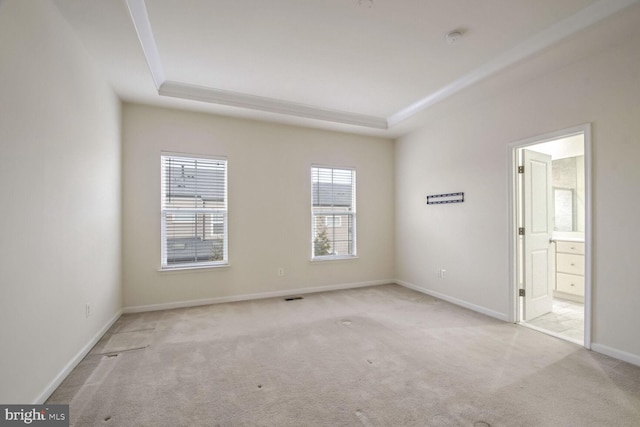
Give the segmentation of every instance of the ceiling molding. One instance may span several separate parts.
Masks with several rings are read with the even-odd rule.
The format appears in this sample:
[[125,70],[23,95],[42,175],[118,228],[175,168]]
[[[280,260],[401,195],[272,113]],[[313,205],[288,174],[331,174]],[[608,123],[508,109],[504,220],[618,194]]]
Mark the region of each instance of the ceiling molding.
[[509,50],[482,66],[397,112],[388,117],[389,128],[407,119],[421,111],[449,97],[473,84],[490,76],[566,38],[591,25],[596,23],[637,2],[639,0],[600,0],[600,1],[555,24]]
[[153,34],[145,3],[144,0],[126,0],[127,5],[145,57],[155,83],[157,89],[159,89],[166,79],[160,57],[155,38]]
[[206,102],[210,103],[251,109],[333,122],[367,127],[377,129],[388,129],[387,120],[384,118],[323,108],[276,99],[205,87],[170,81],[166,81],[159,87],[159,95]]
[[575,14],[551,26],[471,72],[459,78],[391,115],[387,118],[329,109],[272,98],[252,95],[166,80],[157,45],[152,30],[144,0],[125,0],[159,95],[256,110],[326,121],[386,130],[470,86],[592,25],[635,3],[640,0],[601,0],[581,10]]
[[257,110],[313,119],[386,130],[388,126],[386,118],[336,110],[291,102],[278,99],[258,96],[170,81],[166,80],[156,41],[151,26],[144,0],[125,0],[128,8],[148,65],[160,96],[165,96]]

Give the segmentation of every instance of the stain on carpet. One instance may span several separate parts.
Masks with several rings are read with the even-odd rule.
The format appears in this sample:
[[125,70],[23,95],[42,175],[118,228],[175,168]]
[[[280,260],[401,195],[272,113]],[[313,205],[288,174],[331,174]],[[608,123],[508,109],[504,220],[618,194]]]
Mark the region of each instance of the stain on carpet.
[[143,330],[123,332],[113,334],[102,350],[101,354],[110,354],[146,348],[150,345],[155,329],[143,329]]

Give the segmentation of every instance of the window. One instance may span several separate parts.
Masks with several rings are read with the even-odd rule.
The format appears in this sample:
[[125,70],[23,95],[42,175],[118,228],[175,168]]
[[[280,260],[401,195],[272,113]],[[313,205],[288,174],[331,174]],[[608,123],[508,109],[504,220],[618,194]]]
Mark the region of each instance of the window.
[[341,217],[336,215],[325,216],[325,225],[328,227],[341,227],[342,225]]
[[356,213],[355,202],[355,170],[326,167],[311,167],[312,198],[312,259],[332,259],[348,257],[356,256],[356,246],[355,217]]
[[227,245],[227,162],[223,159],[161,155],[161,183],[162,269],[224,265],[228,264]]

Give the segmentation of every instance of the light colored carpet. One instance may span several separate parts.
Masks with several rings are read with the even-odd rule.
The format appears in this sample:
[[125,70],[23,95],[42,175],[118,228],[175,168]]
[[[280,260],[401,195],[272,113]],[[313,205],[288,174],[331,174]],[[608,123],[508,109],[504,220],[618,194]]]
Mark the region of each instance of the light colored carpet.
[[[588,351],[576,345],[515,325],[501,322],[396,285],[305,295],[304,299],[287,302],[279,299],[232,303],[123,316],[49,399],[48,403],[70,403],[72,426],[497,426],[640,426],[640,368]],[[126,331],[153,331],[147,348],[103,355],[105,346],[116,333]]]
[[149,329],[147,330],[120,332],[112,334],[108,342],[107,342],[102,350],[102,354],[109,354],[146,348],[152,340],[154,329]]

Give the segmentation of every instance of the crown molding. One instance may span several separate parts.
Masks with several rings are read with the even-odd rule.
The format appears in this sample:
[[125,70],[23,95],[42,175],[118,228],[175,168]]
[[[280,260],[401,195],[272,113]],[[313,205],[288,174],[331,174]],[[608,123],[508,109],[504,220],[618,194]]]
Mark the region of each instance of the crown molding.
[[125,0],[128,8],[145,57],[157,89],[159,89],[166,79],[160,57],[155,38],[153,34],[145,3],[144,0]]
[[271,98],[252,95],[166,80],[156,41],[151,26],[144,0],[125,0],[128,8],[148,65],[157,88],[158,95],[250,109],[326,121],[386,130],[388,126],[386,118],[330,109]]
[[407,119],[421,111],[494,74],[592,25],[639,1],[637,0],[600,0],[569,17],[549,27],[495,58],[482,66],[408,106],[388,117],[389,128]]
[[551,26],[474,70],[400,110],[386,118],[330,109],[272,98],[240,93],[166,80],[156,41],[153,34],[144,0],[125,0],[159,95],[287,115],[386,130],[470,86],[594,24],[635,3],[640,0],[600,0],[569,17]]
[[159,95],[206,102],[210,103],[251,109],[333,122],[367,127],[377,129],[388,129],[387,120],[384,118],[318,107],[271,98],[258,96],[223,90],[170,81],[166,81],[159,87]]

